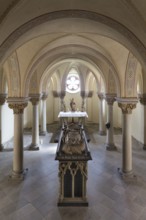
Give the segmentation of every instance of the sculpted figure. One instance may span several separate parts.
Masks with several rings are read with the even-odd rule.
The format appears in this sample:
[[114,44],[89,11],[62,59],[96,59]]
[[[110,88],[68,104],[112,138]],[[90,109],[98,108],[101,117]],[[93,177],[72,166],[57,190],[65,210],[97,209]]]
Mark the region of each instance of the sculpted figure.
[[71,111],[76,111],[76,104],[74,100],[74,98],[72,98],[70,103]]

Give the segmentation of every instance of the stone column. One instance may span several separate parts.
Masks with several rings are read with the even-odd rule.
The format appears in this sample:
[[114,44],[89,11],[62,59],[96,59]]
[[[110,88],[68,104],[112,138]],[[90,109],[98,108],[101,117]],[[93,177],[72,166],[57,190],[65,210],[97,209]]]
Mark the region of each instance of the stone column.
[[30,98],[31,96],[30,101],[32,102],[33,108],[33,112],[32,119],[33,117],[32,132],[32,142],[30,146],[29,145],[29,150],[39,150],[39,115],[38,106],[40,98],[40,95],[31,95]]
[[104,145],[106,145],[106,149],[110,151],[114,151],[118,149],[117,148],[114,143],[114,138],[113,123],[113,104],[115,100],[115,95],[109,94],[109,95],[107,94],[105,98],[107,102],[107,121],[106,125],[107,129],[106,144]]
[[146,150],[146,94],[140,94],[139,97],[140,102],[143,106],[144,108],[144,116],[143,114],[144,120],[144,135],[143,146],[143,150]]
[[123,119],[122,124],[122,167],[121,171],[119,168],[120,174],[124,177],[131,177],[135,175],[133,175],[132,166],[132,146],[131,129],[131,114],[133,109],[137,107],[136,106],[137,100],[135,99],[131,100],[127,99],[118,99],[118,104],[121,109],[123,114],[122,115]]
[[42,110],[41,114],[42,112],[41,117],[41,130],[40,135],[41,135],[45,136],[47,132],[46,123],[47,123],[46,120],[46,100],[48,96],[46,93],[43,93],[42,98],[41,96],[42,102],[42,107],[41,112]]
[[2,134],[2,129],[3,131],[2,124],[2,108],[5,102],[7,94],[3,93],[5,94],[0,94],[0,151],[3,151],[4,147],[3,145]]
[[14,179],[19,180],[24,179],[23,159],[23,113],[24,109],[27,105],[27,101],[29,100],[17,98],[13,99],[14,98],[8,98],[9,107],[12,109],[13,109],[14,115],[14,147],[13,164],[13,168],[11,178]]
[[99,106],[99,134],[101,135],[105,135],[106,134],[105,129],[104,117],[103,110],[103,103],[104,97],[103,93],[99,93],[98,96],[100,101]]

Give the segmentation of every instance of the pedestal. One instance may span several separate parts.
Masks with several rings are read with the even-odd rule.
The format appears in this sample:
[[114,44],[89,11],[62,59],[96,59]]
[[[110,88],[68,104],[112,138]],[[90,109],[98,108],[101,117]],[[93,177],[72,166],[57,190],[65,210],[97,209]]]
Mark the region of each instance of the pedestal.
[[58,202],[58,206],[88,206],[88,203],[86,195],[86,186],[88,174],[87,171],[87,166],[88,166],[87,162],[92,159],[88,148],[88,144],[86,136],[84,130],[83,125],[79,123],[70,123],[66,124],[66,122],[63,123],[60,135],[55,159],[59,161],[59,175],[60,189]]

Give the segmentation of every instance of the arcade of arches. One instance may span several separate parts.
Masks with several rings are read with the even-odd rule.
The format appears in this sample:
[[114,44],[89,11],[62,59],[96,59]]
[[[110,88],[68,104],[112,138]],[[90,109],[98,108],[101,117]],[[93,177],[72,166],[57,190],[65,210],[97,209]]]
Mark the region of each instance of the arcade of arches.
[[[0,12],[0,145],[1,155],[5,150],[5,146],[7,142],[13,138],[13,152],[12,179],[22,179],[24,169],[23,164],[23,129],[32,128],[32,140],[28,150],[39,150],[39,135],[46,135],[47,129],[47,124],[59,123],[58,115],[60,111],[64,110],[68,111],[71,98],[74,98],[77,107],[79,111],[84,107],[88,114],[87,125],[94,123],[100,125],[97,134],[105,136],[105,150],[116,151],[117,147],[114,140],[114,128],[122,129],[122,164],[118,164],[121,168],[120,173],[127,178],[133,176],[132,157],[132,137],[136,140],[145,155],[146,145],[146,61],[145,57],[146,51],[146,33],[145,29],[146,19],[146,4],[144,0],[138,1],[113,0],[93,1],[76,0],[69,3],[65,0],[61,1],[33,0],[29,1],[17,0],[16,1],[6,0],[2,5]],[[78,90],[73,92],[66,90],[66,86],[67,79],[71,74],[75,74],[78,78]],[[105,122],[111,123],[109,129],[106,129]]]

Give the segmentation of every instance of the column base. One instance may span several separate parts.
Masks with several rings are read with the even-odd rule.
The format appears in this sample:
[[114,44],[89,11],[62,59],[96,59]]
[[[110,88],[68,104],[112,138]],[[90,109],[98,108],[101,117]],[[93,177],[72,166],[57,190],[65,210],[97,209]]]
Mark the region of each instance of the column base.
[[28,169],[26,169],[20,172],[12,171],[12,173],[9,177],[10,180],[16,181],[20,181],[24,180],[25,177],[27,172],[28,172]]
[[125,172],[120,168],[117,169],[119,173],[122,178],[123,179],[129,181],[137,180],[136,174],[135,176],[133,172],[134,171]]
[[117,147],[113,144],[105,144],[106,148],[106,150],[111,151],[117,151]]
[[98,134],[102,136],[105,136],[106,134],[106,132],[104,131],[98,131]]
[[146,150],[146,145],[143,145],[143,150]]
[[4,145],[2,144],[0,144],[0,151],[3,151],[4,149]]
[[45,131],[40,131],[39,135],[42,136],[44,136],[48,133]]
[[39,146],[34,144],[31,144],[28,149],[31,151],[35,151],[39,150]]

